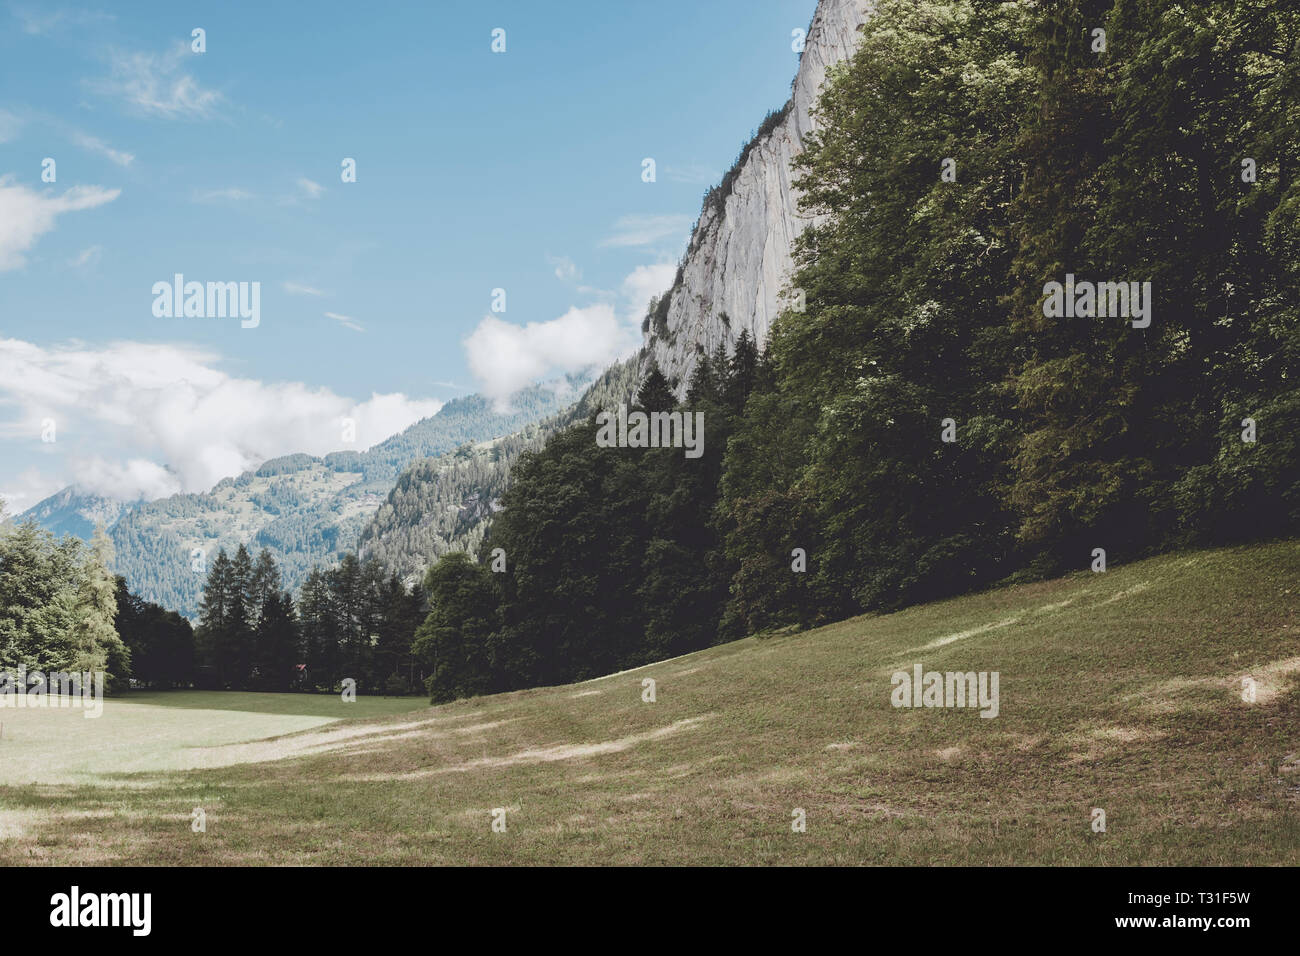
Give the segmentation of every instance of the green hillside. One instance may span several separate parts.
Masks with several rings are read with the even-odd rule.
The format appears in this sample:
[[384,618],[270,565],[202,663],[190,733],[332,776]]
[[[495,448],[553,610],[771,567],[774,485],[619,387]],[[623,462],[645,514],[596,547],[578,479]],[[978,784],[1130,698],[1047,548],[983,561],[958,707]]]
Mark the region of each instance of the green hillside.
[[447,403],[439,412],[363,452],[336,452],[321,458],[299,453],[267,461],[258,469],[222,481],[206,493],[177,495],[140,505],[127,512],[110,531],[116,548],[116,571],[126,577],[133,592],[190,617],[196,616],[204,575],[192,570],[192,549],[200,548],[209,562],[221,547],[232,550],[242,543],[254,551],[267,547],[280,566],[286,588],[297,588],[315,564],[330,565],[348,551],[355,551],[361,530],[387,496],[402,469],[414,460],[448,453],[461,446],[510,434],[565,407],[572,399],[550,387],[533,386],[515,395],[509,410],[496,410],[490,401],[477,394]]
[[[259,740],[253,721],[220,737],[208,722],[175,734],[166,729],[191,718],[184,693],[108,704],[96,734],[168,736],[170,745],[149,747],[154,764],[121,769],[86,759],[80,785],[69,788],[59,761],[28,759],[47,750],[54,722],[74,734],[65,711],[5,711],[4,765],[28,768],[23,783],[7,769],[0,795],[0,863],[402,863],[1277,864],[1300,864],[1300,541],[1184,553],[850,620],[814,630],[744,640],[586,683],[481,698],[397,715],[322,724],[324,697],[260,703],[266,695],[208,695],[261,720],[304,718],[294,733]],[[891,674],[924,670],[999,672],[999,714],[986,720],[975,709],[891,707]],[[189,830],[195,806],[208,813],[206,834]],[[493,808],[505,809],[506,832],[491,830]],[[1093,831],[1094,808],[1105,810],[1106,832]],[[806,833],[791,830],[796,809],[806,812]],[[645,678],[656,681],[654,704],[642,700]],[[1253,682],[1253,702],[1242,699],[1245,678]]]
[[510,479],[511,467],[522,453],[542,449],[547,439],[601,409],[628,401],[635,389],[637,358],[614,364],[592,383],[573,405],[507,436],[472,446],[464,446],[448,454],[416,460],[403,471],[381,505],[371,515],[360,532],[358,550],[362,558],[374,558],[409,582],[418,580],[433,561],[447,553],[461,551],[476,555]]

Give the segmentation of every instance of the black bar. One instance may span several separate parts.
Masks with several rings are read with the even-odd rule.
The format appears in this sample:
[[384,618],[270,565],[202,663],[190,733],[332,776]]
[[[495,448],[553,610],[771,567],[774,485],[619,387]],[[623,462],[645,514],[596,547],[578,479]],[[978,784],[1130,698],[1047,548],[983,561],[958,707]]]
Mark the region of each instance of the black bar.
[[[887,939],[899,933],[946,945],[986,945],[1043,932],[1048,939],[1172,941],[1182,945],[1193,937],[1226,944],[1294,931],[1295,870],[1284,868],[1123,868],[743,869],[621,868],[617,869],[241,868],[95,868],[10,868],[0,875],[0,908],[15,939],[75,934],[80,941],[164,942],[246,937],[262,942],[353,944],[367,946],[416,934],[431,946],[452,942],[457,925],[475,939],[517,932],[536,938],[586,936],[602,927],[627,935],[597,939],[652,944],[692,935],[688,927],[703,920],[705,935],[760,938],[784,926],[799,935],[810,927],[848,930],[856,940]],[[75,886],[83,903],[89,894],[150,893],[148,935],[137,936],[131,925],[112,927],[52,926],[53,898]],[[1148,925],[1119,925],[1134,919],[1155,921]]]

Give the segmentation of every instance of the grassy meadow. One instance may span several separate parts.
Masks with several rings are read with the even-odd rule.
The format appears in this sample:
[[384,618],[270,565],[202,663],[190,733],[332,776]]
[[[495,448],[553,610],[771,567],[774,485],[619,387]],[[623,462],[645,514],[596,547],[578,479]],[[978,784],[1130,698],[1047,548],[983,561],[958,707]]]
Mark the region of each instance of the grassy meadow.
[[[815,630],[748,639],[597,680],[428,707],[419,699],[220,693],[138,693],[107,701],[102,718],[86,721],[78,710],[0,711],[0,864],[1007,864],[1300,864],[1300,542],[1177,554],[835,624]],[[1001,712],[986,720],[974,709],[891,707],[891,674],[919,663],[928,671],[998,671]],[[206,833],[191,832],[192,810],[206,813]],[[1105,810],[1106,832],[1093,832],[1093,808]],[[643,701],[643,679],[655,680],[655,702]],[[791,829],[796,808],[806,815],[806,832]],[[491,828],[495,808],[504,810],[505,832]],[[1243,677],[1253,680],[1254,701],[1243,700]]]

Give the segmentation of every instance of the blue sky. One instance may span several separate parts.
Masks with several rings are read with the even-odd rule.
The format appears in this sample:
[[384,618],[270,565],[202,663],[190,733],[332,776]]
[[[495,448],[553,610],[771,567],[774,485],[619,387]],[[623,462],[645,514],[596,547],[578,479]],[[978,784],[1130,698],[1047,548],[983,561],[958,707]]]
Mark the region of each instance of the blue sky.
[[[116,10],[43,3],[0,4],[0,491],[15,512],[71,481],[121,497],[198,490],[271,454],[340,448],[339,417],[358,420],[362,448],[471,390],[503,397],[515,385],[621,355],[634,340],[647,297],[666,288],[707,186],[716,182],[766,112],[784,103],[797,66],[790,33],[808,26],[816,0],[664,0],[651,4],[596,2],[467,2],[460,3],[130,4]],[[245,330],[237,319],[155,317],[151,287],[177,273],[193,280],[260,282],[260,325]],[[356,159],[356,183],[339,178],[344,157]],[[506,290],[506,312],[489,310],[497,287]],[[656,160],[656,182],[641,180],[645,157]],[[505,29],[505,53],[490,49],[495,28]],[[44,159],[55,160],[55,183],[41,181]],[[194,28],[205,30],[205,52],[191,50]]]

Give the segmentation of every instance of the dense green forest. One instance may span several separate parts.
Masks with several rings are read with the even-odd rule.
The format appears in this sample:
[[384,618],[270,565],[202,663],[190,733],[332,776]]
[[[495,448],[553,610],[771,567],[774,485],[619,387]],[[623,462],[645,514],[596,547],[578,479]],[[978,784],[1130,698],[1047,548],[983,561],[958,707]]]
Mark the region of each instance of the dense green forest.
[[[1093,566],[1178,547],[1300,531],[1300,468],[1295,425],[1300,406],[1299,222],[1300,90],[1296,75],[1300,12],[1277,0],[1173,6],[1149,0],[1057,4],[883,1],[865,27],[859,52],[831,75],[797,174],[805,212],[823,217],[800,238],[793,286],[805,292],[806,311],[781,316],[761,357],[748,340],[700,365],[681,408],[706,413],[706,454],[690,461],[677,449],[599,448],[594,416],[521,455],[477,563],[449,555],[428,573],[432,610],[417,641],[431,665],[433,699],[579,679],[679,653],[722,639],[934,599],[1001,581]],[[1150,323],[1097,305],[1093,286],[1150,282]],[[652,369],[637,397],[647,410],[673,405],[669,385]],[[1079,297],[1062,316],[1050,308],[1050,284],[1079,282]]]
[[[430,685],[434,699],[584,678],[676,655],[716,641],[731,569],[714,516],[728,435],[760,373],[757,348],[743,333],[730,360],[722,353],[700,358],[685,404],[706,417],[703,455],[689,460],[678,447],[637,450],[597,445],[595,417],[555,435],[540,453],[525,454],[517,465],[477,565],[453,554],[431,569],[427,578],[431,610],[422,635],[426,657],[434,664]],[[663,412],[675,406],[672,391],[658,369],[652,369],[636,394],[636,408]]]
[[190,622],[176,611],[166,609],[131,592],[124,577],[119,574],[116,579],[116,607],[115,628],[130,652],[129,675],[136,685],[153,689],[167,689],[190,686],[195,678],[197,661],[194,629]]
[[297,603],[284,587],[281,573],[270,552],[264,548],[255,560],[242,544],[231,557],[221,548],[207,573],[196,637],[195,684],[202,688],[273,691],[338,689],[343,681],[351,678],[358,693],[408,693],[421,678],[410,646],[424,614],[424,595],[419,588],[409,589],[374,561],[361,562],[350,552],[332,569],[313,568],[303,585]]
[[101,527],[94,532],[89,546],[71,534],[58,539],[29,520],[17,524],[0,522],[0,671],[12,673],[21,667],[28,672],[104,673],[107,692],[123,691],[132,679],[147,686],[172,686],[188,683],[192,677],[194,639],[190,623],[176,613],[145,601],[127,589],[124,578],[111,575],[112,543]]

